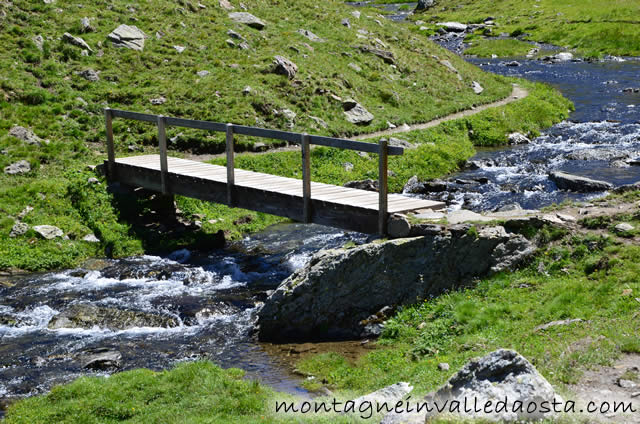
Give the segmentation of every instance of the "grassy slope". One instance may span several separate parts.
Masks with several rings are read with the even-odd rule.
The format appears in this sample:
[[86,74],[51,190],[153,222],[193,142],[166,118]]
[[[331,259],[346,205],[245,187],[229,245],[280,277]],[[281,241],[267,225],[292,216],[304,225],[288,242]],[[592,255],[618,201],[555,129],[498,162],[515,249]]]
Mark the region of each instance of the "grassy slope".
[[[125,210],[116,209],[103,181],[95,186],[86,182],[91,175],[84,166],[104,160],[102,108],[106,106],[185,117],[287,128],[283,116],[273,111],[289,108],[298,114],[293,130],[336,135],[345,135],[385,128],[387,121],[399,123],[423,121],[508,95],[511,81],[483,72],[411,32],[407,27],[386,21],[367,9],[359,20],[350,15],[352,9],[335,0],[323,4],[322,14],[310,0],[287,6],[285,19],[281,2],[261,0],[245,2],[251,12],[268,22],[263,32],[231,22],[216,1],[196,13],[176,3],[155,0],[136,3],[76,2],[47,4],[22,1],[0,4],[3,29],[0,39],[0,168],[21,159],[28,159],[33,169],[27,176],[0,176],[0,269],[17,268],[32,270],[68,267],[91,255],[119,256],[161,251],[192,245],[194,240],[223,229],[231,239],[277,222],[280,218],[182,198],[176,199],[187,218],[202,214],[203,232],[163,239],[134,227],[119,214],[146,207],[138,203],[127,204]],[[437,148],[425,147],[393,164],[402,175],[413,173],[430,178],[453,170],[473,152],[464,124],[409,136],[413,139],[437,142]],[[114,125],[118,154],[127,155],[130,144],[153,152],[156,140],[153,125],[117,120]],[[180,135],[170,148],[177,154],[186,149],[213,153],[222,150],[222,135],[170,129],[169,137]],[[27,205],[36,208],[23,219],[29,225],[49,224],[59,226],[71,240],[42,241],[31,231],[17,239],[7,237],[19,214]],[[135,24],[149,35],[142,53],[112,47],[105,36],[120,23]],[[367,128],[351,125],[344,118],[340,104],[321,90],[356,99],[377,116]],[[239,165],[290,175],[297,165],[294,154],[277,154],[258,159],[240,158]],[[379,39],[395,53],[398,65],[395,69],[373,55],[360,53],[354,46],[367,42],[356,37],[358,28],[369,32],[369,40]],[[355,164],[359,159],[342,152],[330,152],[313,161],[319,178],[340,183],[349,178],[336,169],[336,158],[347,157]],[[274,55],[282,54],[295,61],[300,69],[294,82],[268,72]],[[557,108],[544,111],[524,129],[539,129],[564,116],[565,107],[557,93],[548,92]],[[13,125],[27,126],[51,143],[43,147],[29,146],[6,134]],[[82,56],[79,48],[60,42],[60,35],[66,31],[82,36],[96,52],[102,51],[103,55]],[[242,34],[252,48],[246,51],[226,46],[228,28]],[[327,41],[314,44],[296,32],[301,27],[312,31]],[[91,83],[76,74],[91,67],[100,73],[100,81]],[[463,76],[462,82],[431,55],[450,60]],[[370,174],[371,165],[358,164],[350,180]],[[92,231],[103,240],[99,246],[77,240]],[[95,31],[80,35],[80,18],[88,16]],[[471,80],[479,80],[486,90],[478,97],[469,87]],[[524,110],[520,110],[505,127],[517,130]],[[152,106],[148,100],[163,95],[168,101],[162,106]],[[39,33],[45,38],[42,52],[31,39]],[[255,139],[239,138],[240,148],[250,148]],[[322,118],[329,128],[318,128],[310,116]],[[339,24],[344,16],[352,20],[351,30]],[[355,62],[363,69],[358,73],[346,65]],[[240,94],[245,86],[253,87],[250,96]],[[181,55],[175,51],[174,44],[187,47]],[[504,134],[494,133],[493,142],[504,140]],[[195,74],[202,69],[212,73],[204,78]],[[154,36],[157,30],[165,34],[160,40]],[[306,41],[313,45],[313,52],[303,45]],[[393,187],[398,190],[402,183],[397,179]]]
[[[574,49],[586,56],[599,56],[603,54],[638,56],[640,52],[640,4],[636,1],[614,0],[592,0],[577,2],[570,0],[542,0],[534,2],[524,2],[512,0],[439,0],[436,7],[424,13],[418,14],[413,19],[430,20],[434,22],[451,21],[478,23],[490,16],[495,18],[498,26],[493,29],[494,33],[512,33],[516,31],[530,34],[528,39]],[[502,46],[494,41],[493,51],[500,55]]]

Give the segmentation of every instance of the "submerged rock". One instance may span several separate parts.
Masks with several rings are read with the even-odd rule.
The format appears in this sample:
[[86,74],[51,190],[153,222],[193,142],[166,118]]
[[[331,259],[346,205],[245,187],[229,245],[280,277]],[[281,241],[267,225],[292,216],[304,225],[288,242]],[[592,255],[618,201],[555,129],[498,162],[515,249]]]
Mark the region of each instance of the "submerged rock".
[[552,172],[549,176],[550,180],[554,182],[559,189],[581,192],[594,192],[605,191],[613,189],[613,185],[607,182],[591,179],[586,177],[578,176],[562,172]]
[[421,237],[376,242],[349,249],[324,250],[317,253],[306,266],[287,278],[267,300],[259,313],[259,336],[261,340],[272,341],[349,338],[367,336],[368,318],[385,307],[414,302],[456,287],[471,284],[474,278],[514,267],[534,253],[535,247],[522,236],[508,233],[501,227],[491,227],[472,232],[468,225],[455,227]]
[[531,141],[528,137],[523,134],[518,132],[513,132],[515,133],[510,133],[507,137],[509,144],[513,145],[526,144],[530,143]]
[[104,370],[116,368],[120,368],[121,366],[122,355],[119,351],[111,350],[107,348],[98,348],[82,353],[78,358],[82,363],[82,368],[97,370]]
[[107,307],[101,307],[85,304],[76,304],[52,318],[48,325],[48,329],[75,328],[79,328],[90,329],[95,327],[106,328],[112,330],[122,330],[139,327],[158,327],[169,328],[178,326],[177,320],[173,317],[153,314],[140,311],[133,311]]

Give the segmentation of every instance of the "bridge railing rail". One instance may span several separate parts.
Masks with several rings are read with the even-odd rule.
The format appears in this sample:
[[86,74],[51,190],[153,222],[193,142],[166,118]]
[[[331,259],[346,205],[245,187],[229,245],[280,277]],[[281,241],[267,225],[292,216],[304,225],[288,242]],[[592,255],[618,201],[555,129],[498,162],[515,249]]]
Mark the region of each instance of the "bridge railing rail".
[[386,234],[388,203],[388,155],[402,155],[404,151],[403,147],[389,146],[387,140],[382,137],[377,144],[338,138],[283,131],[228,123],[220,123],[171,117],[106,108],[105,113],[107,150],[108,160],[107,168],[109,179],[115,174],[115,148],[112,122],[114,118],[119,118],[154,123],[157,127],[159,148],[161,179],[161,185],[163,193],[169,193],[168,180],[168,167],[166,127],[173,127],[189,128],[226,133],[227,203],[233,205],[233,200],[235,180],[234,149],[234,134],[271,139],[282,140],[292,143],[301,145],[302,161],[303,215],[304,222],[311,222],[311,179],[310,148],[311,144],[378,154],[379,158],[379,167],[378,184],[379,192],[378,229],[380,234]]

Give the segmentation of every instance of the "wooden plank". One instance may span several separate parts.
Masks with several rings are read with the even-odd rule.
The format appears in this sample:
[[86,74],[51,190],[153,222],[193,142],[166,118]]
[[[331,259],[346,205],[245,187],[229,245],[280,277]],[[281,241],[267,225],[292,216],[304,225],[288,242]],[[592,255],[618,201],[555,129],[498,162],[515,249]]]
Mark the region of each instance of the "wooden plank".
[[379,196],[378,219],[378,229],[379,235],[383,237],[386,236],[387,230],[387,222],[388,216],[387,205],[388,185],[387,186],[388,175],[387,140],[383,138],[379,140],[379,146],[380,150],[379,155],[379,176],[378,180],[379,184]]
[[169,191],[168,184],[168,176],[167,178],[168,171],[167,150],[166,127],[166,119],[162,116],[158,116],[157,121],[160,160],[161,178],[162,193],[166,195]]

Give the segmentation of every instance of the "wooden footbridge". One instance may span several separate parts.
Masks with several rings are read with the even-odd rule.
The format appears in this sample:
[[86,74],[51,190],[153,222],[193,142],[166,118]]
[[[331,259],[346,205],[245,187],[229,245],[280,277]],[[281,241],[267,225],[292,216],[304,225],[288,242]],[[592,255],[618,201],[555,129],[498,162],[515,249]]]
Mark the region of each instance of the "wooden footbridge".
[[[108,180],[138,186],[170,195],[180,195],[285,217],[305,223],[316,223],[360,232],[386,234],[389,215],[423,209],[441,209],[444,203],[413,198],[387,192],[387,155],[400,155],[404,152],[403,148],[388,145],[384,138],[377,144],[230,124],[176,118],[111,109],[105,109],[108,160],[106,164]],[[310,145],[319,145],[379,154],[379,192],[375,192],[311,182]],[[302,180],[243,170],[234,168],[234,134],[281,140],[302,145]],[[167,156],[166,130],[169,126],[191,128],[226,133],[226,167]],[[159,154],[116,158],[114,144],[112,122],[113,118],[120,118],[148,122],[157,125],[159,145]]]

